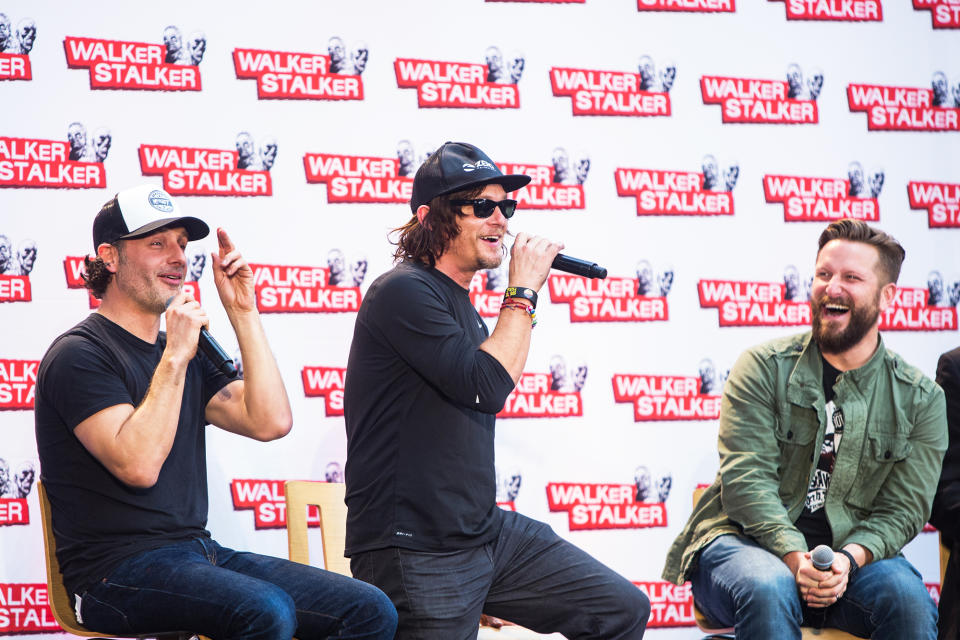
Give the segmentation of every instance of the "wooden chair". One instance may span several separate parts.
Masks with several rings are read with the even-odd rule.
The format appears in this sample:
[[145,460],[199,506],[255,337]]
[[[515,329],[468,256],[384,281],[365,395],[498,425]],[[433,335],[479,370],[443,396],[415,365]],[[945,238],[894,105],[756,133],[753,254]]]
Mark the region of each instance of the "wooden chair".
[[307,520],[307,505],[317,506],[320,513],[324,566],[326,570],[350,577],[349,560],[344,557],[347,509],[344,502],[345,491],[343,483],[330,483],[315,481],[286,481],[285,486],[285,495],[289,559],[304,564],[310,564]]
[[[48,596],[50,607],[57,622],[64,631],[77,636],[88,637],[101,637],[108,634],[100,633],[86,628],[78,622],[68,593],[62,581],[62,576],[56,554],[56,543],[53,531],[51,508],[43,482],[36,482],[41,510],[41,518],[44,541]],[[158,640],[190,640],[207,639],[189,632],[164,632],[122,637],[134,637],[142,639],[154,638]]]
[[[694,604],[694,618],[699,629],[706,634],[703,640],[716,640],[727,639],[731,640],[735,638],[734,628],[724,628],[712,622]],[[857,640],[856,636],[837,629],[827,628],[816,630],[810,627],[802,627],[800,637],[804,640]],[[693,507],[696,507],[704,491],[704,488],[696,488],[693,493]]]
[[951,552],[950,548],[944,544],[942,533],[939,533],[939,542],[940,574],[940,579],[941,589],[945,579],[945,575]]

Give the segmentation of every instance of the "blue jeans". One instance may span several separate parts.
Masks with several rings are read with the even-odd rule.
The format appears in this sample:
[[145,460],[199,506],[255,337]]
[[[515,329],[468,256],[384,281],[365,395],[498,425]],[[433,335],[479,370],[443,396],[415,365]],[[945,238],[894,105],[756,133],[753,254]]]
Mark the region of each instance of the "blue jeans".
[[735,626],[737,640],[801,639],[800,625],[821,625],[843,630],[859,637],[881,640],[935,640],[937,617],[936,608],[916,569],[902,556],[876,561],[861,568],[850,582],[844,595],[826,610],[808,608],[801,601],[793,574],[783,561],[748,538],[734,535],[722,535],[704,548],[690,577],[695,604],[711,621],[724,626]]
[[649,600],[636,586],[578,548],[556,535],[548,525],[513,512],[504,512],[503,525],[498,537],[488,544],[468,549],[444,553],[423,553],[394,547],[355,554],[350,558],[353,576],[379,586],[393,600],[399,615],[398,639],[462,640],[476,638],[481,613],[502,618],[541,633],[560,632],[570,640],[641,639],[651,610]]
[[188,631],[219,639],[233,638],[273,640],[288,639],[295,635],[301,640],[321,638],[392,639],[396,625],[396,611],[383,593],[365,583],[320,569],[278,558],[228,549],[209,539],[198,538],[141,553],[126,560],[106,577],[79,595],[82,624],[100,633],[122,635],[169,631]]

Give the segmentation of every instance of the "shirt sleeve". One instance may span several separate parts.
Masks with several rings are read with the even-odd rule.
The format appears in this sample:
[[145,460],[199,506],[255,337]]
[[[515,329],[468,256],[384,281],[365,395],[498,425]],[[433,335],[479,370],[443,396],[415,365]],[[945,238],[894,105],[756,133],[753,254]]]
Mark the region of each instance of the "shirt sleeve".
[[91,416],[108,407],[124,404],[135,405],[113,360],[101,349],[89,341],[77,336],[67,336],[60,341],[50,355],[51,361],[46,365],[42,381],[43,393],[63,421],[71,430]]
[[960,540],[960,350],[941,356],[937,370],[937,381],[945,393],[949,438],[949,447],[943,462],[943,469],[934,503],[930,521],[949,538],[955,541]]
[[502,409],[507,397],[514,387],[514,382],[501,363],[488,353],[479,349],[476,342],[457,321],[449,302],[437,292],[418,279],[412,278],[398,278],[389,282],[378,291],[379,300],[376,316],[372,321],[393,350],[418,374],[453,402],[463,407],[487,413],[496,413]]
[[721,498],[724,512],[743,529],[745,534],[779,557],[792,551],[807,550],[805,538],[792,522],[779,496],[780,479],[779,475],[780,451],[775,431],[777,422],[775,392],[774,387],[776,376],[771,364],[753,351],[747,351],[736,362],[725,385],[720,416],[719,435]]

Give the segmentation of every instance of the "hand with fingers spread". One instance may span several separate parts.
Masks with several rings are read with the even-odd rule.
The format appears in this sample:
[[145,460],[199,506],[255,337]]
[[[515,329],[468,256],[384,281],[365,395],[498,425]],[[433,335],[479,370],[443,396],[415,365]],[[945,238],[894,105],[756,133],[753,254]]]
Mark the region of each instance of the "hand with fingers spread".
[[249,312],[256,308],[254,277],[253,272],[246,260],[232,242],[224,229],[218,227],[217,236],[219,251],[211,254],[214,279],[221,301],[228,315],[232,312]]
[[517,234],[511,252],[511,258],[509,270],[509,280],[510,286],[524,287],[539,291],[548,276],[554,258],[564,247],[563,243],[554,242],[546,238],[530,235],[522,232]]

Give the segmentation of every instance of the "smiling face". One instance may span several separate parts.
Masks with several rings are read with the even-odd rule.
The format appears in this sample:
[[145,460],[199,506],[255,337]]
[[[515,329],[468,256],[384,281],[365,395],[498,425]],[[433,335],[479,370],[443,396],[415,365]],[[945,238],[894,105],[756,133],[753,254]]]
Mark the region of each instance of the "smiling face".
[[882,283],[879,274],[879,251],[867,243],[836,239],[825,244],[818,254],[814,279],[811,291],[812,323],[813,336],[823,353],[841,354],[856,347],[874,345],[877,339],[879,315],[892,301],[895,285]]
[[[475,272],[484,269],[494,269],[500,265],[504,257],[503,240],[508,228],[508,221],[503,215],[499,207],[495,208],[493,214],[486,218],[479,218],[473,215],[473,207],[469,205],[463,207],[457,222],[460,230],[437,261],[437,268],[463,286],[467,288]],[[488,184],[475,199],[489,199],[500,201],[506,197],[506,192],[500,184]]]
[[[107,295],[114,291],[144,312],[162,314],[166,309],[169,299],[178,293],[184,280],[187,263],[185,253],[188,237],[186,230],[182,227],[163,229],[144,237],[124,240],[119,247],[114,248],[110,245],[101,245],[100,254],[106,262],[116,262],[115,276],[108,287]],[[105,256],[102,251],[112,251],[117,254]]]

